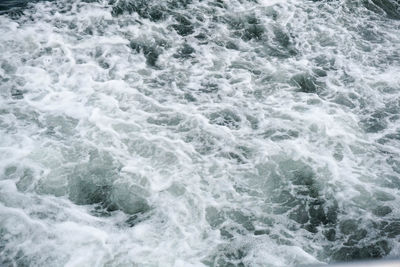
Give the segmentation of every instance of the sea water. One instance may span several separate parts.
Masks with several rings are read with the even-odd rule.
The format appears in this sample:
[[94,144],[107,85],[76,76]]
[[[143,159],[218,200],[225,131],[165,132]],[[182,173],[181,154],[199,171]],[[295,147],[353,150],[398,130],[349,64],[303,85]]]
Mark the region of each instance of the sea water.
[[400,3],[396,0],[146,0],[56,0],[52,1],[2,1],[0,20],[0,266],[284,266],[400,256]]

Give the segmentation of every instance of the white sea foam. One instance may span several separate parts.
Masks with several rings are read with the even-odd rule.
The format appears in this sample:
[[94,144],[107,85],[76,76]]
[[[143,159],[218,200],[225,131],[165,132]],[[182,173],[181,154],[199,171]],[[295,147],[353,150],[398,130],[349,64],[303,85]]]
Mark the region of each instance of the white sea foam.
[[360,1],[192,1],[185,6],[186,1],[65,1],[58,1],[35,3],[19,17],[0,16],[0,215],[0,265],[61,266],[284,266],[383,256],[398,256],[400,228],[399,213],[400,163],[399,130],[400,47],[399,20],[389,18],[374,9],[368,9]]

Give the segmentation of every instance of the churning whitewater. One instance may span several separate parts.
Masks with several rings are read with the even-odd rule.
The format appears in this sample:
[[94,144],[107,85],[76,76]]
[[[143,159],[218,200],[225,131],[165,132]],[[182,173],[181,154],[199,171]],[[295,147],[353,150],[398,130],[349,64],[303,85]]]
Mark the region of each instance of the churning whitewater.
[[396,0],[113,0],[10,1],[0,4],[0,266],[186,266],[284,266],[400,256],[400,3]]

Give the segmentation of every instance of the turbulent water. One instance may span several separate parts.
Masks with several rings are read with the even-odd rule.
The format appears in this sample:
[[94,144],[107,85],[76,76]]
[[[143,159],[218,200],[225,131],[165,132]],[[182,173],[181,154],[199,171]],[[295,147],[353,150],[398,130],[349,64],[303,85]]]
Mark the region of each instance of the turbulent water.
[[169,0],[100,0],[11,1],[0,2],[0,184],[0,266],[282,266],[400,256],[400,3],[396,0]]

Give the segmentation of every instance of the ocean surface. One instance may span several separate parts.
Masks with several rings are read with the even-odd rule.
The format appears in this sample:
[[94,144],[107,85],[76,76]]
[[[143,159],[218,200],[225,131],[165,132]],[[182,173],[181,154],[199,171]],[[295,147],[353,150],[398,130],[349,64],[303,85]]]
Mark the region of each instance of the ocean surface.
[[396,0],[60,0],[47,1],[2,0],[0,4],[0,266],[80,267],[169,266],[290,266],[302,264],[318,264],[364,259],[400,257],[400,2]]

